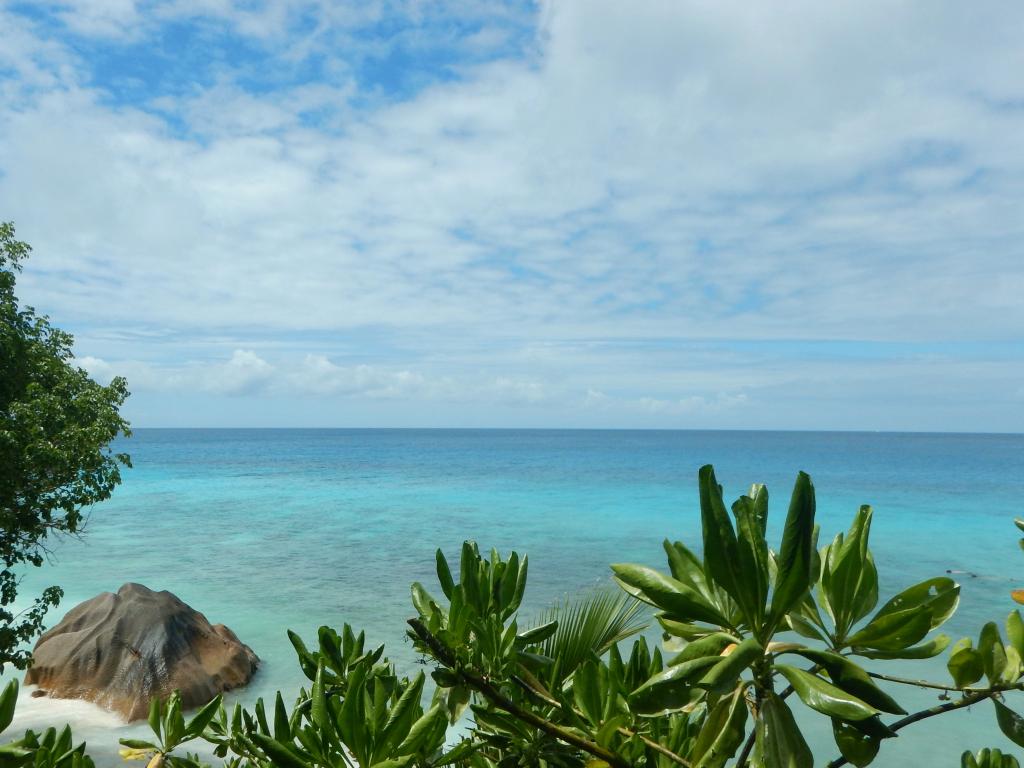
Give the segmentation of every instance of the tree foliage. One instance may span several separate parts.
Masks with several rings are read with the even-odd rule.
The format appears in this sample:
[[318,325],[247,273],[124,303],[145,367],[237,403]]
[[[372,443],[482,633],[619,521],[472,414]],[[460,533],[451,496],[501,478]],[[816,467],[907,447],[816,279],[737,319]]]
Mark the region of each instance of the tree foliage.
[[112,452],[108,445],[120,433],[129,434],[128,424],[118,413],[128,394],[124,379],[118,378],[102,387],[74,364],[71,336],[28,307],[18,307],[14,280],[31,248],[15,239],[14,225],[0,222],[0,468],[0,561],[0,672],[8,662],[23,669],[30,657],[19,647],[39,631],[46,609],[58,603],[62,593],[56,586],[48,589],[26,610],[16,615],[11,607],[17,597],[19,565],[40,566],[45,559],[47,538],[55,534],[78,534],[83,524],[83,515],[92,504],[107,499],[120,480],[120,465],[129,465],[128,455]]

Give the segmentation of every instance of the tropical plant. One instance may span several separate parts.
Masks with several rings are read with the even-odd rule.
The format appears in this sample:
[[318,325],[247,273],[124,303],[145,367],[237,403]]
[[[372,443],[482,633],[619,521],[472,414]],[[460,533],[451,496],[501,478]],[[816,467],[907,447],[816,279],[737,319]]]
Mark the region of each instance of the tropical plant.
[[[59,732],[54,728],[49,728],[41,735],[29,730],[18,740],[0,746],[0,768],[19,768],[23,766],[33,766],[33,768],[94,768],[94,763],[85,753],[85,743],[74,745],[71,729],[67,725]],[[4,733],[10,725],[13,719],[19,688],[17,680],[11,680],[0,694],[0,734]]]
[[83,522],[83,509],[108,498],[120,480],[120,465],[129,465],[128,455],[112,452],[108,446],[118,434],[129,434],[128,424],[118,413],[128,394],[124,380],[118,377],[103,387],[74,364],[71,336],[53,326],[30,307],[20,308],[14,292],[16,274],[30,251],[28,244],[15,240],[13,224],[0,222],[0,468],[0,598],[0,673],[7,663],[24,669],[30,656],[22,646],[40,631],[46,610],[58,603],[62,593],[58,587],[49,587],[28,609],[16,615],[10,608],[17,596],[20,565],[40,566],[44,560],[48,536],[79,533]]
[[[899,703],[877,685],[856,657],[871,661],[924,658],[940,654],[950,641],[945,635],[921,642],[952,615],[958,603],[959,587],[950,578],[937,577],[905,589],[878,608],[878,574],[868,545],[872,508],[862,506],[848,532],[816,552],[815,497],[809,476],[798,474],[777,554],[768,548],[765,537],[768,508],[768,491],[758,484],[732,505],[735,527],[727,511],[712,468],[705,465],[699,475],[703,545],[702,560],[680,542],[665,542],[671,575],[638,565],[612,566],[624,588],[660,609],[658,619],[667,634],[687,643],[665,672],[653,677],[631,695],[632,707],[645,715],[703,706],[707,721],[723,725],[714,752],[699,751],[697,765],[722,765],[739,750],[738,766],[746,765],[753,749],[758,765],[812,766],[813,758],[786,700],[793,692],[810,708],[830,718],[835,740],[844,761],[866,766],[877,754],[881,740],[895,734],[882,720],[882,714],[907,715]],[[791,631],[812,641],[814,645],[777,638]]]
[[961,768],[1021,768],[1016,758],[1010,755],[1004,755],[1000,750],[985,748],[975,754],[966,750],[961,757]]

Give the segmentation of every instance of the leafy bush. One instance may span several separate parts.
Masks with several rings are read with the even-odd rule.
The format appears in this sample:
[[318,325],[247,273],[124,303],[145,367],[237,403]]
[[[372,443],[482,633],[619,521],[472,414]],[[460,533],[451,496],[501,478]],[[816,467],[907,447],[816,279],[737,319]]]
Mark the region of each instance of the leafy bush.
[[50,325],[49,318],[19,304],[15,294],[16,276],[31,250],[27,244],[16,240],[13,224],[0,222],[0,469],[0,673],[8,663],[24,670],[30,655],[19,647],[39,633],[47,609],[58,604],[63,592],[57,586],[46,589],[28,609],[16,614],[11,607],[16,601],[22,564],[42,566],[49,536],[80,533],[84,520],[83,510],[108,498],[121,479],[120,466],[131,466],[128,455],[110,451],[109,445],[118,434],[130,434],[128,423],[118,413],[128,394],[125,381],[117,376],[105,387],[95,382],[74,363],[71,335]]

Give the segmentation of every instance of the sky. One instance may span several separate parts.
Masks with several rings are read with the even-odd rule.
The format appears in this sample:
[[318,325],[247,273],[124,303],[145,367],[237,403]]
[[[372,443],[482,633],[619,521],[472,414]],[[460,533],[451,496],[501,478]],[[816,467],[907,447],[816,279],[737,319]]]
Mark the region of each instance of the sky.
[[75,335],[77,362],[100,381],[122,374],[133,393],[124,411],[135,426],[522,427],[1024,431],[1024,3],[903,1],[563,0],[544,2],[337,0],[0,0],[0,213],[35,250],[18,282],[18,297]]

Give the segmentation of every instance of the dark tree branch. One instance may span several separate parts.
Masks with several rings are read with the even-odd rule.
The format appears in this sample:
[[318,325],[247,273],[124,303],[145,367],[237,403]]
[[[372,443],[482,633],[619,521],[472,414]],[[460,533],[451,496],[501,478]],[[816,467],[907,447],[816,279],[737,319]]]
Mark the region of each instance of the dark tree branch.
[[[959,700],[932,707],[909,715],[894,723],[889,726],[891,730],[898,731],[905,727],[917,722],[939,715],[966,707],[990,698],[1000,693],[1004,690],[1014,690],[1016,686],[1009,688],[1000,688],[972,691]],[[843,757],[838,757],[828,764],[827,768],[839,768],[849,762]]]
[[416,635],[433,653],[435,658],[455,673],[465,683],[477,691],[492,703],[508,713],[555,738],[578,748],[604,761],[615,768],[633,768],[622,757],[589,740],[580,737],[557,726],[531,712],[520,707],[503,694],[484,678],[476,673],[461,666],[450,649],[431,633],[419,619],[409,619],[408,623]]

